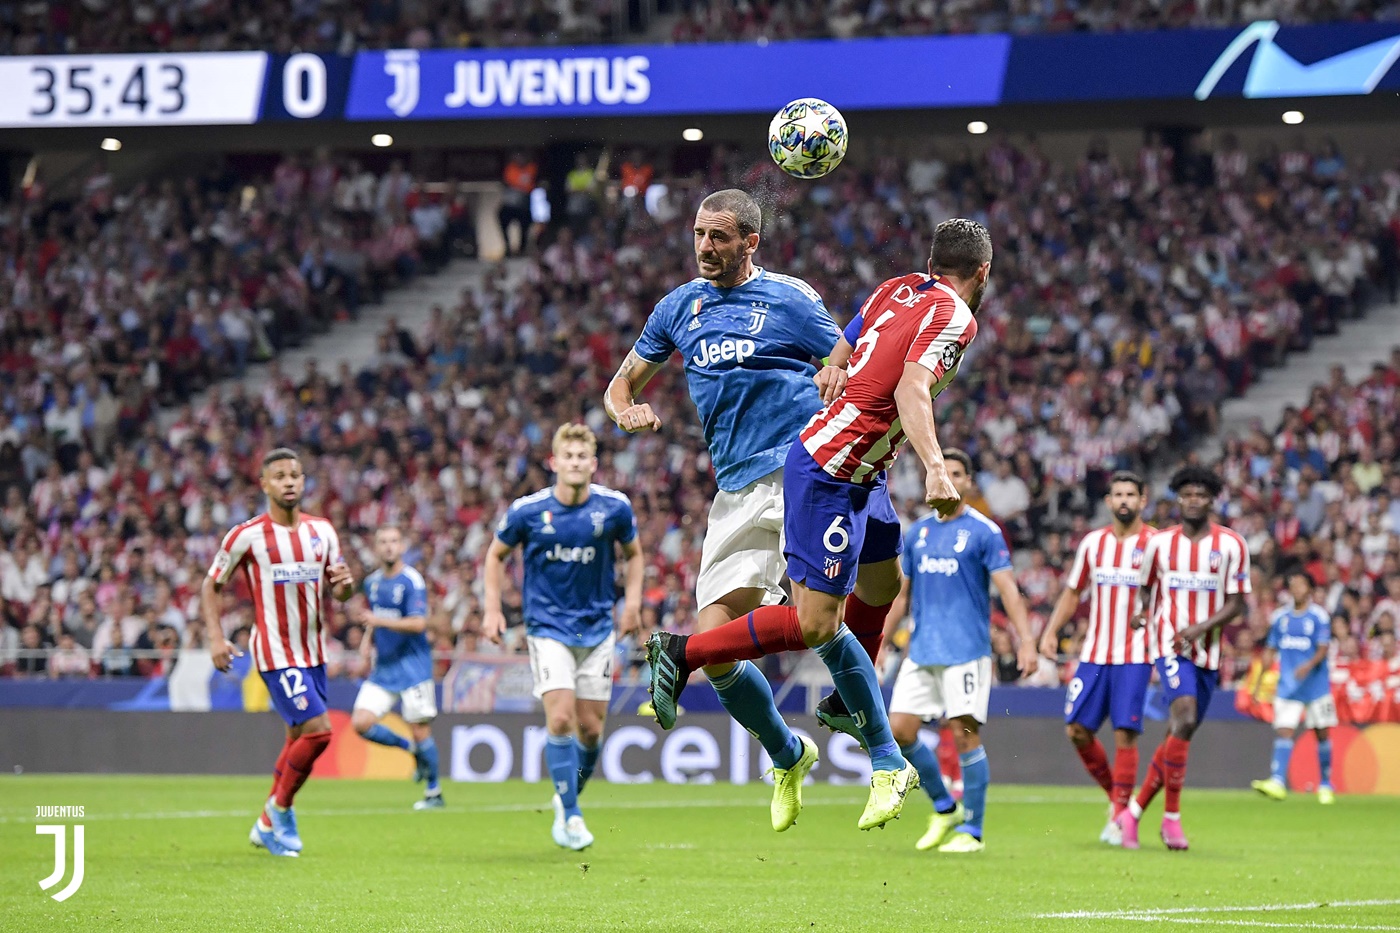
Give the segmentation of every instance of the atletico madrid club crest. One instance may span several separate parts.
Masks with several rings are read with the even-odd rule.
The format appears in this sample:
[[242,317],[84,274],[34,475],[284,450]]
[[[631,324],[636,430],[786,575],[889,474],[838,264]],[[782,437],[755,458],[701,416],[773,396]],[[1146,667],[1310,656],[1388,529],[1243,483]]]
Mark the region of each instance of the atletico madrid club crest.
[[831,558],[825,558],[825,576],[829,579],[834,579],[840,574],[842,561],[840,558]]
[[1222,555],[1220,551],[1216,550],[1212,550],[1209,554],[1209,564],[1211,571],[1218,571],[1220,567],[1222,559]]
[[1131,563],[1133,568],[1140,568],[1144,557],[1144,550],[1141,548],[1135,548],[1131,555]]
[[324,544],[322,539],[313,531],[310,540],[313,555],[317,561],[322,559],[324,555]]

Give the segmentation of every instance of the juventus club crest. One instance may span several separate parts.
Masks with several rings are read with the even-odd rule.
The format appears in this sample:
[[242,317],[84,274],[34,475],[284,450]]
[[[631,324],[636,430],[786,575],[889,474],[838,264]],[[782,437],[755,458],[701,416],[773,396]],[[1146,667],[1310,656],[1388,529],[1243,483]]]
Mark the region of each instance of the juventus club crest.
[[593,525],[593,535],[596,539],[603,535],[606,516],[604,511],[598,510],[590,513],[590,517]]
[[753,335],[759,334],[764,326],[769,310],[768,303],[757,301],[751,302],[751,312],[748,332]]
[[956,533],[956,540],[953,549],[955,553],[960,553],[964,551],[970,536],[970,531],[966,529],[959,529]]

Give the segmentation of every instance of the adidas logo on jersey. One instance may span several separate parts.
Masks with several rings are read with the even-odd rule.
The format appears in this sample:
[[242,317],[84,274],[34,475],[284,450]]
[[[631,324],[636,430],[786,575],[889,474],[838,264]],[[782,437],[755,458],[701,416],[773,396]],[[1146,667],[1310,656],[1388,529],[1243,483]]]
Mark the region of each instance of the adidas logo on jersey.
[[699,347],[699,352],[691,358],[697,366],[705,367],[722,360],[733,360],[740,364],[746,359],[755,355],[757,346],[753,340],[745,339],[736,340],[726,339],[718,342],[702,341]]
[[567,547],[557,543],[552,550],[545,552],[545,560],[573,563],[589,564],[597,557],[597,550],[593,547]]

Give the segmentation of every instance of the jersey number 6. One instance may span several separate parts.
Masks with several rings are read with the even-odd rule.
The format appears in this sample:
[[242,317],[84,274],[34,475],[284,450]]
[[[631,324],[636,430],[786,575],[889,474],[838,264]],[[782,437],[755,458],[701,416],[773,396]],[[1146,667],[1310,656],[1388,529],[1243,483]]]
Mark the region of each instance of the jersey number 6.
[[823,544],[828,551],[835,553],[844,552],[849,545],[849,533],[840,526],[845,516],[838,515],[832,521],[827,528],[823,536]]

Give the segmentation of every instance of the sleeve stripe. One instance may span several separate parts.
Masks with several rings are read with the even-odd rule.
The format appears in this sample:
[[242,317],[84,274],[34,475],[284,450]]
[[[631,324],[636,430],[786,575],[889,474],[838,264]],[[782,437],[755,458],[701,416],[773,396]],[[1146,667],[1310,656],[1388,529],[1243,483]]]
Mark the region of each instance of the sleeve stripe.
[[772,272],[767,272],[767,277],[778,283],[788,285],[801,293],[816,303],[823,303],[822,298],[811,285],[800,279],[790,276]]

